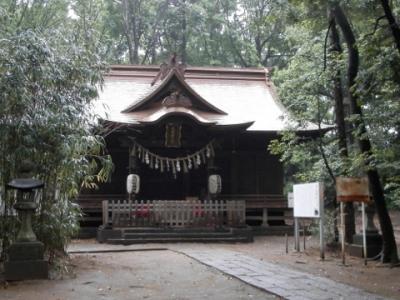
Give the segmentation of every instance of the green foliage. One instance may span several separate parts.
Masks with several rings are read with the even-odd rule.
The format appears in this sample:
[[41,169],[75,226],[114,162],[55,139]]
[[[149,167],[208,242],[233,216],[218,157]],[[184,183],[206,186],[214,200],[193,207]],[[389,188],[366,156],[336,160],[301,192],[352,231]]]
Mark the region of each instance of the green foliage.
[[67,18],[63,20],[63,26],[59,28],[40,28],[40,30],[26,29],[36,22],[41,23],[43,11],[38,16],[36,3],[42,3],[42,9],[46,11],[49,8],[40,1],[33,1],[31,6],[25,6],[25,2],[16,5],[23,14],[9,15],[3,10],[3,17],[11,21],[20,16],[19,22],[10,22],[10,26],[0,27],[0,95],[1,99],[0,112],[0,198],[5,206],[5,216],[1,220],[1,237],[5,249],[9,241],[15,239],[15,232],[10,229],[15,227],[15,218],[10,216],[15,198],[11,193],[5,191],[5,185],[13,178],[19,176],[18,171],[25,159],[34,163],[33,175],[45,182],[45,188],[39,200],[39,208],[35,225],[39,236],[45,244],[50,253],[57,251],[62,252],[71,235],[77,231],[79,211],[71,201],[75,199],[82,186],[95,188],[97,182],[105,182],[112,167],[110,157],[104,153],[104,142],[101,137],[94,135],[96,124],[95,118],[90,105],[97,96],[97,89],[102,83],[102,72],[105,68],[94,46],[97,43],[87,36],[81,36],[75,29],[79,24]]
[[37,234],[37,238],[45,244],[47,249],[50,250],[51,261],[56,254],[65,253],[65,248],[68,244],[72,236],[76,235],[79,231],[79,224],[77,221],[82,215],[79,205],[72,202],[70,198],[60,195],[56,195],[59,197],[51,200],[55,201],[51,203],[42,200],[40,209],[41,213],[34,222],[34,229]]
[[[373,152],[367,157],[359,153],[353,137],[359,129],[350,127],[358,117],[347,114],[349,154],[348,160],[338,156],[339,151],[335,130],[321,138],[319,147],[294,135],[285,135],[279,140],[273,142],[270,149],[276,153],[280,153],[288,168],[295,170],[295,179],[308,180],[330,180],[322,157],[316,153],[324,153],[334,176],[347,175],[362,175],[366,171],[364,161],[368,160],[379,170],[389,204],[395,207],[399,202],[399,194],[400,130],[398,118],[400,111],[400,82],[399,78],[400,58],[398,51],[394,47],[393,38],[385,18],[378,19],[383,13],[382,8],[377,1],[342,1],[341,5],[345,7],[357,35],[358,47],[360,54],[360,69],[355,89],[361,102],[369,138],[373,144]],[[325,42],[328,25],[328,18],[320,18],[315,15],[327,15],[327,1],[289,1],[292,5],[291,11],[297,13],[294,22],[287,27],[285,34],[296,53],[289,59],[287,67],[274,73],[274,81],[278,87],[280,98],[289,110],[298,129],[302,128],[309,122],[334,125],[333,75],[340,71],[343,89],[347,71],[346,50],[341,54],[329,53],[329,38],[325,47]],[[399,4],[397,0],[393,4],[394,12],[399,11]],[[322,172],[319,168],[326,169]],[[342,43],[342,49],[346,48]]]
[[[327,244],[333,246],[337,246],[336,233],[335,234],[336,229],[336,225],[339,221],[337,218],[338,214],[332,209],[328,209],[330,210],[325,210],[324,214],[323,223],[324,238]],[[320,237],[320,229],[319,221],[315,222],[313,222],[310,226],[310,230],[312,235],[316,237]]]
[[284,37],[284,32],[286,21],[286,11],[288,7],[286,0],[275,1],[267,0],[255,1],[233,0],[222,0],[218,1],[210,0],[180,0],[168,1],[150,0],[146,1],[136,0],[123,0],[119,1],[105,0],[106,6],[103,20],[104,32],[113,42],[114,47],[109,49],[115,54],[108,56],[110,62],[151,63],[159,63],[166,60],[172,52],[177,52],[189,65],[252,66],[283,66],[291,52]]

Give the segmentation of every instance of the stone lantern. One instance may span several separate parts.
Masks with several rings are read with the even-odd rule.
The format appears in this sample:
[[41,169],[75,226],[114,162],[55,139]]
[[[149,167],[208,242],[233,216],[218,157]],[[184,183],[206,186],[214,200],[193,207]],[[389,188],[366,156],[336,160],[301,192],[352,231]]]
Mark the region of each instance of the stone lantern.
[[9,259],[5,264],[5,280],[12,280],[39,279],[48,279],[48,263],[43,259],[44,251],[44,245],[36,239],[36,236],[32,229],[32,217],[38,205],[34,201],[35,190],[43,188],[44,184],[41,180],[21,178],[15,179],[8,183],[7,188],[17,190],[17,200],[14,207],[17,211],[21,225],[15,242],[10,246],[9,253]]

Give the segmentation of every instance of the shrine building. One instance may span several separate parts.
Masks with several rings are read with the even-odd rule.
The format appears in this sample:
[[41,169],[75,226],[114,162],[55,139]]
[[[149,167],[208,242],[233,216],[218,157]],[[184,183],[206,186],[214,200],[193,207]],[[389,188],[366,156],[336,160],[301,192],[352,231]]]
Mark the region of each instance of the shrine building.
[[[78,200],[85,215],[82,224],[83,228],[94,228],[102,224],[101,230],[109,229],[112,235],[100,236],[100,241],[127,242],[126,228],[158,228],[164,232],[168,228],[172,230],[188,228],[201,228],[205,230],[227,228],[247,228],[253,231],[258,229],[265,232],[287,227],[286,219],[292,215],[283,192],[284,182],[283,166],[278,157],[270,154],[267,148],[270,142],[289,126],[288,114],[278,98],[266,68],[247,68],[187,67],[179,63],[157,66],[113,65],[105,76],[105,81],[96,105],[108,152],[112,158],[115,167],[109,182],[100,185],[98,190],[83,191]],[[133,173],[134,189],[133,193],[127,194],[127,176]],[[319,132],[317,126],[310,125],[301,134],[314,135]]]

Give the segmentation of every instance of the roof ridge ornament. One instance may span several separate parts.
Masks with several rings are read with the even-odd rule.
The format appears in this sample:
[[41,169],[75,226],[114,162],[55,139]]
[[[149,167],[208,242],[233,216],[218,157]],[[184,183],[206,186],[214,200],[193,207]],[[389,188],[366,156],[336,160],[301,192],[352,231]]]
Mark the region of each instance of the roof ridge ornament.
[[165,107],[183,107],[188,108],[192,107],[192,102],[189,97],[188,97],[181,92],[183,91],[177,90],[172,92],[171,92],[169,96],[167,96],[163,99],[162,104]]
[[160,70],[157,74],[153,81],[151,82],[151,86],[152,86],[159,80],[161,81],[165,79],[170,72],[174,70],[183,78],[185,77],[186,64],[182,62],[177,60],[177,54],[174,52],[171,56],[168,63],[163,62],[160,66]]

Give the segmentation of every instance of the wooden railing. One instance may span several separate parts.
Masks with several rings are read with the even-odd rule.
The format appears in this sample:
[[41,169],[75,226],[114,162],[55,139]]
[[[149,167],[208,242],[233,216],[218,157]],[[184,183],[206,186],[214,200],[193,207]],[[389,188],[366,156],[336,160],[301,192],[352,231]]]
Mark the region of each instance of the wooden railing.
[[229,226],[233,227],[245,225],[245,213],[246,207],[244,201],[228,201],[224,200],[196,201],[153,200],[145,201],[134,201],[106,200],[102,202],[103,212],[103,225],[111,225],[114,227],[139,227],[143,226],[160,227],[208,227]]

